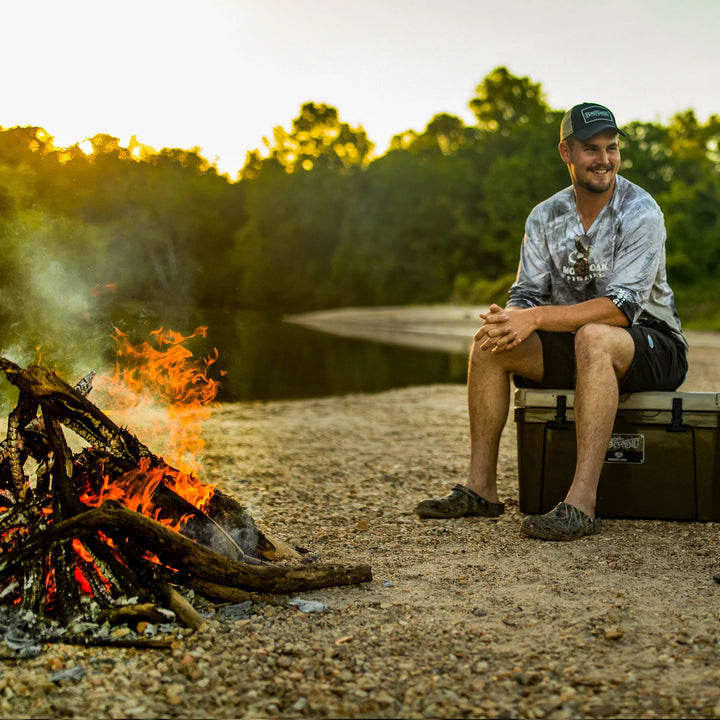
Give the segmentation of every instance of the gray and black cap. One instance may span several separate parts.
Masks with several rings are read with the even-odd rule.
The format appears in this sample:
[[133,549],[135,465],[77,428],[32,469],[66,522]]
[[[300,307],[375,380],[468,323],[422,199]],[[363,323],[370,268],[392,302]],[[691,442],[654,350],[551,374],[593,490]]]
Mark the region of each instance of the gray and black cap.
[[587,140],[603,130],[610,129],[617,131],[620,135],[625,136],[624,132],[618,128],[613,114],[607,107],[594,103],[586,102],[575,106],[565,114],[561,122],[560,137],[561,142],[571,136],[582,141]]

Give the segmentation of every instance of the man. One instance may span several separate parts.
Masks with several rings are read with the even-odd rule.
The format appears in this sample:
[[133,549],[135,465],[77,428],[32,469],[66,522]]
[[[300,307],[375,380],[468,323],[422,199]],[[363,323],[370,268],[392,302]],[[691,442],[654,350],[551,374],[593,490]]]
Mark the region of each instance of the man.
[[571,540],[600,532],[600,519],[595,518],[596,489],[612,431],[620,392],[677,389],[687,372],[687,346],[665,273],[665,230],[662,212],[648,193],[617,174],[620,163],[619,136],[624,136],[610,110],[595,103],[582,103],[565,114],[561,124],[559,151],[573,184],[534,208],[527,219],[517,278],[510,291],[506,308],[495,305],[480,316],[485,323],[475,335],[468,372],[468,397],[471,443],[470,468],[466,485],[456,485],[449,497],[421,502],[415,510],[422,517],[498,516],[505,510],[496,490],[496,468],[500,436],[508,415],[511,373],[518,387],[575,388],[575,417],[577,440],[577,463],[566,499],[545,515],[526,517],[521,528],[526,535],[549,540]]

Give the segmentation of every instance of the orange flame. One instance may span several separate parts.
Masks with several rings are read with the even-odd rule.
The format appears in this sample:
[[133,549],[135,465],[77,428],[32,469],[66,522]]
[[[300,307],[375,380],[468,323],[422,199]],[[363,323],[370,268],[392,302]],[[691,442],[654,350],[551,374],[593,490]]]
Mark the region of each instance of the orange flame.
[[72,546],[75,551],[84,561],[89,562],[94,562],[92,555],[88,552],[82,543],[79,539],[73,539]]
[[[102,486],[97,494],[87,491],[80,497],[83,503],[92,507],[97,507],[107,500],[117,500],[130,509],[157,519],[158,511],[162,509],[156,507],[153,496],[161,482],[195,507],[202,510],[208,503],[215,491],[215,487],[201,482],[195,475],[182,473],[164,464],[155,468],[150,467],[151,458],[141,458],[138,467],[112,479],[105,474]],[[187,518],[187,515],[172,523],[166,519],[158,519],[162,523],[175,528],[180,527]]]
[[208,370],[216,361],[218,354],[216,349],[206,358],[197,359],[183,343],[199,336],[205,337],[207,327],[198,327],[192,335],[185,336],[178,332],[161,328],[151,333],[152,341],[134,345],[126,334],[116,329],[114,338],[118,346],[114,378],[98,378],[97,387],[108,392],[112,407],[107,411],[137,423],[142,410],[151,409],[151,417],[157,417],[158,402],[164,410],[162,419],[155,422],[151,432],[152,441],[162,441],[164,447],[160,452],[164,462],[151,468],[151,459],[142,459],[138,466],[119,477],[110,478],[105,476],[99,492],[86,492],[81,499],[86,505],[97,506],[107,499],[118,500],[131,509],[143,513],[176,530],[187,520],[187,516],[170,520],[160,515],[162,509],[155,506],[152,496],[161,483],[202,511],[215,492],[215,487],[199,481],[200,455],[204,447],[201,424],[209,418],[212,404],[219,388],[219,382],[209,377]]
[[194,358],[192,352],[182,344],[198,336],[206,337],[207,328],[201,325],[192,335],[186,336],[174,331],[161,328],[151,333],[156,347],[147,342],[134,346],[128,336],[116,328],[114,338],[118,344],[115,374],[110,383],[100,379],[98,384],[105,387],[119,410],[124,413],[136,412],[140,406],[160,402],[166,407],[167,417],[154,432],[156,436],[162,434],[166,447],[159,453],[171,465],[188,475],[200,472],[199,458],[204,446],[201,429],[203,424],[210,416],[210,405],[215,399],[220,383],[208,376],[208,369],[217,361],[218,353],[215,348],[207,358]]
[[[212,404],[219,388],[219,382],[209,377],[208,371],[218,358],[216,349],[205,359],[198,359],[182,344],[198,336],[206,337],[206,327],[198,327],[192,335],[186,336],[174,331],[160,329],[151,333],[155,346],[145,342],[134,346],[127,335],[116,329],[115,339],[118,345],[115,373],[112,379],[100,376],[96,380],[96,389],[107,393],[113,402],[107,413],[135,418],[141,409],[156,408],[159,402],[166,411],[166,418],[157,423],[155,435],[167,439],[160,463],[157,458],[142,458],[137,467],[116,478],[104,474],[98,491],[98,481],[89,482],[81,491],[82,479],[76,476],[81,502],[94,508],[109,499],[118,500],[132,510],[140,512],[177,531],[192,517],[192,513],[170,518],[163,516],[163,508],[153,503],[153,495],[161,483],[199,510],[205,508],[215,491],[215,487],[198,480],[199,457],[204,447],[201,432],[202,423],[209,418]],[[111,591],[110,583],[100,571],[91,554],[78,538],[71,544],[77,556],[73,575],[82,592],[91,596],[97,578]],[[44,576],[49,608],[53,608],[56,598],[56,583],[54,569],[50,566]],[[17,543],[20,533],[5,533],[2,539],[5,545],[9,538]],[[112,539],[99,532],[100,540],[113,549]],[[44,517],[51,521],[52,508],[44,507],[40,510]],[[156,563],[160,560],[147,552],[145,556]],[[95,567],[90,576],[88,565]],[[43,357],[38,346],[38,358]]]
[[93,596],[94,594],[91,586],[80,567],[76,565],[74,571],[74,576],[78,584],[82,591],[88,595]]

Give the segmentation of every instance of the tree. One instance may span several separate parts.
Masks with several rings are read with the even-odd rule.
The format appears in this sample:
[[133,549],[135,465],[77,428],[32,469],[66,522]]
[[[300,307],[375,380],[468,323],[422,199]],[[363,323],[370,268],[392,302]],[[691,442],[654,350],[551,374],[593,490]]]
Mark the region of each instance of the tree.
[[[293,120],[291,133],[279,126],[275,128],[273,133],[274,145],[265,140],[269,155],[268,160],[272,163],[277,163],[288,172],[321,168],[338,171],[347,170],[356,167],[364,167],[368,164],[374,145],[368,138],[362,127],[352,128],[346,123],[340,121],[337,109],[327,105],[308,102],[302,106],[299,116]],[[245,165],[241,173],[242,178],[249,179],[256,176],[266,161],[257,150],[249,154]]]
[[409,130],[393,137],[390,144],[390,150],[407,150],[414,153],[439,150],[442,154],[447,156],[455,153],[465,144],[474,140],[476,132],[474,128],[467,128],[461,118],[443,113],[433,117],[422,134]]
[[640,122],[632,122],[623,129],[627,136],[621,139],[621,150],[622,160],[621,173],[628,179],[640,185],[656,198],[662,193],[668,190],[673,173],[673,164],[671,151],[668,141],[668,129],[656,124]]
[[532,83],[529,78],[513,76],[505,67],[497,67],[476,87],[476,96],[468,103],[477,118],[480,129],[507,135],[515,128],[527,124],[540,124],[550,121],[552,117],[539,84]]

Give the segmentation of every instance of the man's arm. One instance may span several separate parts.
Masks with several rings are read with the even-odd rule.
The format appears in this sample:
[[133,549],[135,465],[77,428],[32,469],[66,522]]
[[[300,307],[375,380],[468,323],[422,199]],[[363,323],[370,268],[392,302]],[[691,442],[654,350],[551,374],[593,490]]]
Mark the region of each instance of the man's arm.
[[627,316],[608,297],[600,297],[572,305],[546,305],[529,308],[508,307],[504,309],[492,304],[489,312],[479,315],[485,322],[475,336],[475,340],[481,343],[481,349],[497,351],[510,350],[526,339],[533,331],[542,330],[554,332],[572,332],[589,323],[601,323],[621,327],[630,325]]

